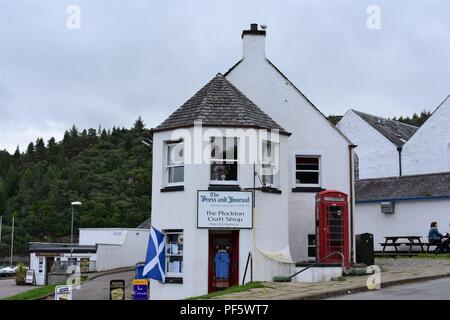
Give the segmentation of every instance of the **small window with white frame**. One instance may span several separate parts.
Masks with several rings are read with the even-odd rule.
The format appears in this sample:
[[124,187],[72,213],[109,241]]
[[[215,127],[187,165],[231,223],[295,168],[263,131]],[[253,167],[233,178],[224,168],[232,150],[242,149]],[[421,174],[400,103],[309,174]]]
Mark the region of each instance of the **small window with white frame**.
[[262,145],[261,154],[262,152],[261,159],[261,178],[262,182],[265,186],[269,186],[273,187],[277,185],[278,171],[277,163],[278,155],[278,144],[268,140],[263,140]]
[[183,141],[166,141],[166,173],[165,180],[167,185],[180,185],[184,183],[184,145]]
[[210,183],[221,184],[236,184],[238,181],[238,137],[211,137],[210,140],[211,153],[210,166]]
[[183,230],[164,230],[166,242],[165,245],[165,268],[166,278],[182,278],[183,274]]
[[320,156],[302,155],[297,155],[295,161],[295,185],[300,187],[304,186],[309,187],[311,186],[316,187],[321,185],[320,168],[321,165]]

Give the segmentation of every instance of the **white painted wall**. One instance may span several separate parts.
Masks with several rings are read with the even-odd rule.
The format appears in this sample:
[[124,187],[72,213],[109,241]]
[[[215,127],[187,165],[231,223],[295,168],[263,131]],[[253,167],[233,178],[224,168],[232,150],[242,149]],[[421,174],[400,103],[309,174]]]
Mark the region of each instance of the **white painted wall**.
[[[315,205],[315,193],[293,193],[294,181],[294,154],[314,154],[322,157],[322,188],[335,189],[350,194],[350,166],[349,141],[316,109],[264,58],[264,37],[247,35],[244,38],[244,60],[227,76],[228,80],[285,129],[293,134],[289,137],[282,136],[280,142],[280,177],[279,188],[283,194],[273,194],[257,192],[253,230],[241,230],[239,242],[239,277],[241,282],[248,252],[252,251],[254,262],[254,280],[269,281],[276,275],[290,275],[295,269],[294,264],[278,262],[307,260],[307,235],[315,233],[314,209]],[[164,140],[174,140],[170,131],[154,132],[153,142],[152,225],[160,230],[169,229],[184,229],[184,261],[183,284],[161,284],[151,280],[151,299],[177,299],[206,294],[208,289],[208,230],[196,228],[196,208],[197,190],[207,190],[209,183],[209,164],[185,165],[184,178],[184,191],[161,193],[160,189],[164,187],[163,178],[163,160]],[[253,165],[239,165],[239,184],[241,188],[253,187]],[[186,132],[192,134],[193,130],[188,128]]]
[[96,267],[97,271],[101,271],[125,267],[133,266],[137,263],[145,261],[148,243],[149,229],[139,229],[131,228],[127,229],[119,228],[82,228],[80,231],[80,245],[97,245],[97,258]]
[[356,146],[355,151],[359,159],[359,178],[362,179],[395,176],[399,176],[399,155],[396,146],[370,125],[352,110],[348,110],[341,120],[338,122],[337,126]]
[[261,50],[265,48],[259,43],[264,40],[264,36],[252,35],[244,35],[243,42],[243,60],[227,75],[227,79],[259,107],[286,130],[292,133],[287,142],[287,147],[283,152],[289,157],[285,164],[289,169],[288,173],[287,186],[289,209],[289,222],[290,252],[294,260],[299,261],[307,260],[307,235],[315,233],[314,221],[315,193],[294,193],[290,191],[294,185],[294,163],[296,154],[311,154],[320,155],[322,159],[322,187],[328,189],[335,189],[350,194],[349,152],[347,147],[350,143],[318,110],[309,103],[307,99],[266,60],[264,52],[253,52],[248,49]]
[[[427,242],[428,233],[431,221],[437,221],[439,230],[442,233],[450,232],[449,224],[450,220],[449,211],[450,213],[450,199],[431,199],[427,200],[409,200],[395,201],[395,214],[387,214],[381,213],[380,202],[360,203],[356,203],[355,212],[355,234],[359,234],[367,232],[374,234],[374,244],[375,250],[383,250],[379,243],[384,242],[384,236],[407,235],[414,235],[423,236],[422,241]],[[385,250],[393,250],[393,248],[388,248]]]
[[450,95],[435,111],[432,115],[416,132],[403,147],[402,158],[403,172],[405,175],[416,174],[420,174],[450,171]]
[[[197,190],[207,190],[209,185],[210,168],[209,164],[186,164],[184,168],[184,191],[161,193],[160,189],[165,186],[163,179],[163,159],[164,141],[173,139],[171,131],[155,132],[153,138],[152,226],[160,230],[171,229],[183,229],[184,235],[183,268],[183,284],[161,284],[155,281],[151,281],[151,293],[150,298],[155,300],[166,299],[177,299],[206,294],[208,290],[208,229],[197,229]],[[280,175],[282,195],[257,192],[254,220],[254,228],[250,230],[240,230],[239,241],[239,282],[242,282],[247,256],[250,250],[253,254],[254,280],[270,281],[275,274],[290,274],[294,269],[293,264],[280,263],[267,258],[266,253],[277,259],[290,260],[289,249],[287,202],[287,182],[288,169],[287,165],[282,165]],[[239,184],[242,189],[253,187],[253,165],[239,165]],[[280,140],[280,149],[284,150],[287,138],[282,136]],[[281,162],[286,163],[288,159],[283,151]],[[238,150],[238,157],[243,154],[242,150]],[[224,133],[225,128],[216,128]],[[193,128],[187,130],[193,134]],[[251,278],[247,274],[247,282]]]

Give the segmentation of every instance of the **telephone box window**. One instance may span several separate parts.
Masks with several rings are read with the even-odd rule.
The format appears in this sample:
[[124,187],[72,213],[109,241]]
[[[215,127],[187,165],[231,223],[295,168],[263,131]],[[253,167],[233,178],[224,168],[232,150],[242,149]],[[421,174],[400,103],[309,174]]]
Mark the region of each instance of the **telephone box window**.
[[211,137],[211,167],[210,178],[211,182],[221,183],[226,182],[237,182],[238,178],[238,161],[237,138],[233,137],[223,138],[225,137]]
[[316,156],[296,156],[296,185],[311,185],[316,186],[320,185],[320,157]]

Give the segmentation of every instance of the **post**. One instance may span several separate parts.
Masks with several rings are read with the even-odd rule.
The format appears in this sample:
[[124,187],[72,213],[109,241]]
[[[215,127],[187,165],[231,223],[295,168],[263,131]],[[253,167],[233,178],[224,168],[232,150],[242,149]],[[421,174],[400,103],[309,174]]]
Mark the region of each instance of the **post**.
[[73,248],[73,227],[74,213],[74,209],[72,204],[71,217],[71,242],[70,259],[69,266],[70,266],[72,262]]
[[4,217],[0,216],[0,243],[1,245],[1,241],[2,229],[2,218]]
[[13,256],[14,240],[14,215],[12,218],[12,225],[11,242],[11,250],[10,263],[11,268],[13,264]]

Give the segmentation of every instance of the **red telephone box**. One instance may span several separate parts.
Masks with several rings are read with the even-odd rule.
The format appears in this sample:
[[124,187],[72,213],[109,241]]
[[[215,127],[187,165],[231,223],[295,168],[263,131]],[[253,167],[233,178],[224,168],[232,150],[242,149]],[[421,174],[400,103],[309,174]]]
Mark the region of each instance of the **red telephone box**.
[[[345,261],[345,266],[348,267],[350,263],[349,229],[348,210],[348,195],[342,192],[334,190],[326,190],[316,194],[316,257],[317,261],[323,259],[328,255],[334,252],[340,252],[344,255]],[[341,257],[337,254],[326,259],[325,263],[341,263]]]

